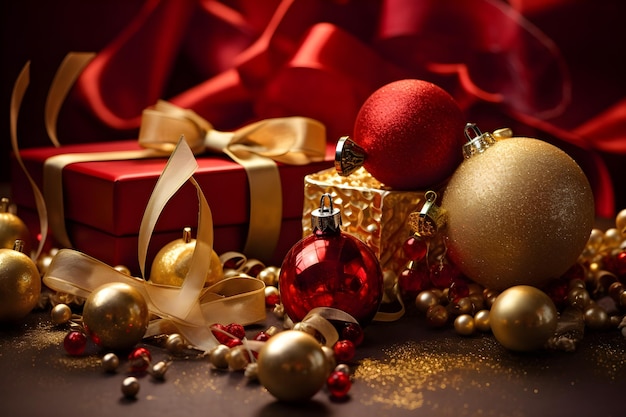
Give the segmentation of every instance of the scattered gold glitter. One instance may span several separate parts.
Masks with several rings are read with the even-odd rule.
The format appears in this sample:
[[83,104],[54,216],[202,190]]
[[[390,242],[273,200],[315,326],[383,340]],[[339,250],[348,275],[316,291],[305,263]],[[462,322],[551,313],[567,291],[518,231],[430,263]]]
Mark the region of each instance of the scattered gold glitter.
[[173,385],[182,392],[189,394],[200,394],[208,391],[212,391],[218,394],[223,393],[219,385],[215,379],[223,375],[216,375],[207,363],[207,367],[199,367],[192,373],[185,371],[182,372],[180,377],[173,381]]
[[608,376],[612,381],[619,375],[626,373],[626,350],[623,346],[619,347],[606,343],[601,343],[591,353],[595,366],[595,370],[600,373]]
[[467,389],[489,389],[491,382],[487,381],[491,375],[508,379],[523,378],[523,372],[503,365],[499,359],[483,354],[478,350],[463,350],[459,351],[458,347],[446,346],[445,341],[438,340],[429,342],[408,342],[386,348],[383,353],[388,357],[381,360],[366,359],[361,362],[355,372],[355,379],[373,389],[375,394],[362,400],[367,406],[376,403],[411,410],[421,408],[427,405],[434,409],[442,405],[428,399],[428,394],[440,391],[454,391],[454,395],[462,395]]

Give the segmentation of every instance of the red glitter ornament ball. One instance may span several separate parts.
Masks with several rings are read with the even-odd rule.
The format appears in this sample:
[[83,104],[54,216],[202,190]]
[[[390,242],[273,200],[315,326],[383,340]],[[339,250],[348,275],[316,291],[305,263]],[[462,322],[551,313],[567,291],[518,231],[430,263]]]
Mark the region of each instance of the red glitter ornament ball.
[[461,110],[456,102],[446,91],[432,83],[415,79],[406,79],[390,83],[375,91],[362,105],[355,122],[353,141],[365,151],[366,155],[363,165],[368,172],[385,185],[395,189],[412,190],[437,185],[451,175],[462,160],[461,150],[464,143],[464,132],[465,120]]

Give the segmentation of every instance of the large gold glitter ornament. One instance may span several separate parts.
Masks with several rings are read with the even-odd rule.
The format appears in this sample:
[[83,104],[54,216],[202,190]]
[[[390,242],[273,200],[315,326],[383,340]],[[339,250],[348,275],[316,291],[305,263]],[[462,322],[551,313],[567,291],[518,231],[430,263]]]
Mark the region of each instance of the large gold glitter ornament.
[[0,248],[0,321],[9,321],[22,319],[31,312],[38,302],[41,290],[41,280],[39,272],[33,261],[26,255],[22,252],[23,248],[23,241],[19,240],[14,242],[13,249]]
[[525,285],[519,285],[507,289],[498,296],[491,308],[489,315],[490,326],[494,336],[505,348],[516,351],[530,351],[542,348],[550,337],[554,336],[557,325],[557,310],[550,297],[536,287]]
[[323,386],[330,372],[330,368],[321,344],[312,336],[304,332],[296,330],[286,330],[271,337],[260,350],[258,358],[258,377],[260,382],[273,396],[282,401],[290,402],[307,400],[319,391]]
[[[183,229],[183,237],[167,244],[159,250],[153,261],[150,274],[150,281],[157,284],[176,286],[181,286],[189,270],[194,249],[195,249],[196,240],[191,238],[191,229],[187,227]],[[219,281],[224,277],[223,270],[219,257],[215,251],[212,251],[209,270],[207,273],[205,286],[209,286]]]
[[10,202],[8,198],[4,197],[0,199],[0,248],[13,249],[16,240],[22,240],[24,247],[23,252],[27,254],[30,252],[30,242],[31,238],[29,230],[23,221],[15,214],[10,211]]
[[125,283],[110,283],[102,286],[93,291],[86,300],[83,309],[83,322],[87,333],[96,344],[106,349],[117,350],[123,350],[131,348],[143,338],[149,322],[149,313],[147,304],[142,294],[136,289]]
[[499,290],[521,284],[540,286],[552,278],[560,276],[575,263],[590,236],[594,220],[594,199],[588,180],[576,162],[559,148],[541,140],[522,137],[511,137],[509,129],[491,134],[483,134],[473,125],[468,125],[465,132],[469,140],[464,149],[466,159],[453,174],[445,190],[441,207],[447,211],[446,243],[449,257],[467,277],[488,288]]

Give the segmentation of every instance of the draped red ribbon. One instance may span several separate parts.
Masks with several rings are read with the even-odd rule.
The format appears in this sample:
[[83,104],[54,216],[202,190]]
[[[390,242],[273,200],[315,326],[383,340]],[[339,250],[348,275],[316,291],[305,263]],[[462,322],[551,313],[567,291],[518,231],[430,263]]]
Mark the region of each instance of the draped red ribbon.
[[[96,57],[79,78],[72,97],[75,106],[86,107],[105,125],[114,130],[132,130],[138,127],[142,110],[160,99],[165,99],[181,107],[192,109],[222,130],[231,129],[258,119],[296,115],[314,118],[324,123],[330,138],[351,134],[355,117],[362,103],[371,93],[384,84],[400,78],[421,78],[437,83],[449,91],[473,120],[478,108],[487,122],[509,122],[530,128],[556,142],[577,149],[576,158],[587,174],[594,189],[598,216],[610,217],[615,209],[611,179],[598,152],[626,153],[626,102],[619,103],[573,129],[560,126],[556,117],[567,112],[572,98],[572,81],[566,64],[556,44],[514,8],[537,8],[530,2],[506,2],[502,0],[374,0],[352,1],[310,0],[305,1],[283,0],[195,1],[147,0],[134,20]],[[483,130],[492,130],[503,126],[484,125]],[[181,62],[188,64],[181,70]]]

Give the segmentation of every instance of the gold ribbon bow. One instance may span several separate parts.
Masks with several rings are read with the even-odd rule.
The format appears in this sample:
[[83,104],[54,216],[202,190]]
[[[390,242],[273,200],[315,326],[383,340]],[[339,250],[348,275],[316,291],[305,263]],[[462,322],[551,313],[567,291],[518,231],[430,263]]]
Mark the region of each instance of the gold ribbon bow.
[[232,132],[225,132],[214,130],[211,124],[192,111],[180,108],[166,101],[159,101],[154,107],[144,110],[139,135],[139,142],[142,147],[169,153],[173,147],[172,139],[182,134],[194,153],[199,154],[206,150],[224,153],[244,168],[247,175],[250,192],[250,214],[248,236],[243,252],[250,257],[266,260],[271,258],[278,241],[282,219],[282,191],[277,162],[294,165],[301,165],[323,160],[326,146],[325,131],[324,125],[312,119],[303,117],[290,117],[267,119],[250,124]]
[[226,278],[210,287],[204,288],[205,279],[210,263],[213,240],[212,215],[204,194],[192,176],[198,165],[190,148],[184,140],[180,140],[158,181],[148,202],[140,228],[138,253],[143,276],[148,245],[158,218],[170,198],[188,180],[196,187],[199,203],[198,232],[189,270],[181,287],[157,285],[143,279],[126,275],[103,263],[80,252],[64,248],[54,257],[42,281],[53,290],[84,297],[102,285],[111,282],[124,282],[140,291],[148,304],[150,312],[161,318],[150,323],[146,336],[160,334],[163,328],[175,328],[195,347],[206,351],[218,344],[209,327],[214,323],[228,323],[235,322],[244,325],[265,320],[265,303],[264,284],[261,280],[244,275]]
[[[20,161],[16,135],[17,114],[29,80],[29,64],[27,63],[17,79],[11,102],[11,134],[13,149],[34,190],[43,237],[38,254],[43,246],[48,222],[52,233],[61,246],[71,248],[72,244],[67,234],[65,223],[62,172],[66,165],[79,162],[138,159],[168,156],[176,146],[176,140],[183,136],[195,154],[210,151],[223,153],[244,167],[248,178],[250,193],[250,218],[248,234],[244,252],[251,257],[266,260],[272,256],[279,237],[282,218],[282,191],[277,163],[300,165],[323,160],[326,149],[326,137],[324,124],[306,117],[291,117],[266,119],[245,126],[232,132],[215,131],[210,123],[191,110],[183,109],[165,101],[160,101],[154,106],[143,111],[138,142],[144,149],[133,151],[122,151],[57,155],[45,161],[43,196]],[[55,145],[59,146],[56,133],[56,123],[60,108],[74,81],[85,66],[95,55],[87,53],[72,53],[67,55],[54,78],[46,104],[45,121],[48,134]]]

